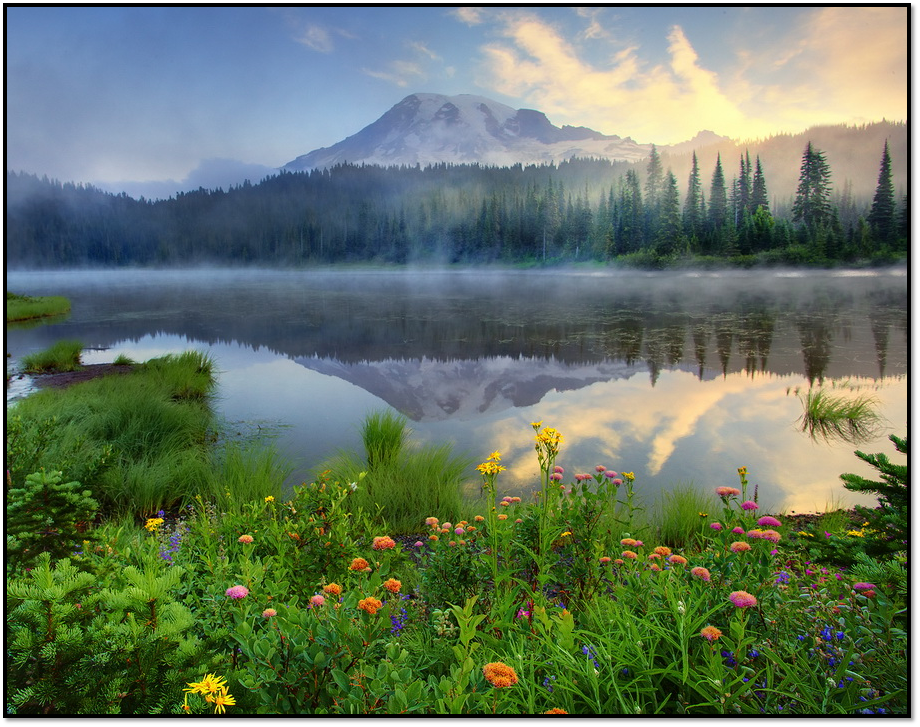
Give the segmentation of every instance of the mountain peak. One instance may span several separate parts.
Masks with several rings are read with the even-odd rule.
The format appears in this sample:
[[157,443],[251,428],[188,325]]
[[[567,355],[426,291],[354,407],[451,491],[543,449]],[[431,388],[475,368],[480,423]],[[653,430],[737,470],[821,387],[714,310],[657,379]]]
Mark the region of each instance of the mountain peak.
[[283,167],[288,171],[302,171],[333,166],[344,162],[374,164],[385,166],[445,163],[478,163],[490,165],[532,164],[558,162],[575,157],[607,158],[613,161],[636,161],[647,156],[652,146],[616,136],[609,136],[585,127],[554,126],[542,111],[531,109],[515,109],[486,97],[472,94],[446,95],[431,93],[414,93],[406,97],[365,128],[330,147],[318,149],[298,157]]

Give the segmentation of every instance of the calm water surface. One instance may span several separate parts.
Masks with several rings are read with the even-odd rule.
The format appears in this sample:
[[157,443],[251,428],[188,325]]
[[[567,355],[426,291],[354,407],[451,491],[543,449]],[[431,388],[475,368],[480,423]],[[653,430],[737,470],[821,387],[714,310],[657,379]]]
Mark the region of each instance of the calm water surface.
[[[533,489],[539,476],[530,423],[539,420],[562,431],[565,441],[559,462],[570,476],[600,465],[636,473],[636,487],[649,504],[679,482],[707,488],[737,484],[736,467],[746,465],[751,483],[757,483],[762,507],[814,512],[833,502],[875,504],[845,491],[838,477],[842,472],[876,475],[851,453],[856,449],[899,457],[886,435],[907,433],[908,326],[906,270],[864,272],[733,272],[711,273],[432,271],[136,271],[7,273],[7,289],[21,293],[66,295],[73,304],[68,318],[41,326],[8,328],[7,347],[13,362],[62,338],[78,338],[88,347],[85,363],[109,362],[122,353],[138,360],[193,348],[210,352],[220,371],[216,408],[238,432],[269,431],[296,468],[291,483],[307,479],[337,448],[360,449],[359,426],[366,412],[390,408],[408,416],[416,441],[449,442],[480,461],[497,448],[508,468],[499,482],[511,493]],[[859,444],[813,441],[799,429],[800,394],[811,386],[876,397],[887,425],[877,438]],[[7,390],[8,402],[28,389],[25,379]]]

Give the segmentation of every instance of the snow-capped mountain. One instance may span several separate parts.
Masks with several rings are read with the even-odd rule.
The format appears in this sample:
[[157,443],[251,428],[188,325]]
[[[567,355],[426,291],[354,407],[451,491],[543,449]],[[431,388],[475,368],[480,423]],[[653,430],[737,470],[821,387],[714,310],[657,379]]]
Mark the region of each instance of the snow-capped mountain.
[[636,161],[645,158],[651,150],[651,144],[640,144],[629,138],[603,134],[585,127],[554,126],[542,112],[529,109],[515,109],[482,96],[465,94],[450,96],[428,93],[417,93],[406,97],[377,120],[357,133],[330,147],[318,149],[299,157],[282,167],[288,171],[301,171],[332,166],[343,162],[374,164],[385,166],[445,163],[479,163],[489,165],[502,165],[557,162],[574,157],[606,158],[615,161]]

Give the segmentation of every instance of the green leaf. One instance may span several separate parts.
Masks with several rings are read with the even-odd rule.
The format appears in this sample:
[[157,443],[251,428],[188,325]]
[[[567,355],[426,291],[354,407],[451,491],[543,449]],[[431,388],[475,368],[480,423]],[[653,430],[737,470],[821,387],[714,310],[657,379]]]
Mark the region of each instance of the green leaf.
[[350,682],[346,674],[340,669],[334,667],[331,671],[332,678],[342,691],[346,692],[351,688]]

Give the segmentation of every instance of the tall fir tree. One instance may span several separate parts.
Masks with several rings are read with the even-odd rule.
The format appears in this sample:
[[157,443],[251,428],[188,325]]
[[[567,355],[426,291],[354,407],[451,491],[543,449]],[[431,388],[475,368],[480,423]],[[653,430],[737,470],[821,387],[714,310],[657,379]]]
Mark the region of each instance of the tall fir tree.
[[888,141],[886,139],[881,162],[877,187],[869,214],[868,221],[873,238],[879,243],[890,244],[894,242],[896,226],[896,209],[892,179]]
[[756,158],[752,184],[750,204],[752,213],[756,212],[758,208],[763,208],[769,212],[769,201],[766,183],[759,155]]
[[683,212],[684,233],[691,238],[698,236],[701,230],[703,218],[702,211],[702,189],[700,181],[699,169],[697,157],[694,150],[692,157],[692,166],[688,181],[688,189]]
[[713,174],[709,198],[708,221],[710,229],[717,232],[721,230],[727,220],[728,206],[728,202],[724,174],[719,153]]
[[676,178],[669,168],[667,175],[665,186],[661,199],[660,207],[659,224],[656,237],[656,248],[660,254],[665,255],[679,254],[685,252],[685,239],[682,233],[682,225],[679,192]]
[[809,140],[804,152],[800,169],[800,178],[793,206],[793,221],[802,223],[808,230],[812,230],[831,221],[830,189],[831,172],[823,152],[815,148]]

